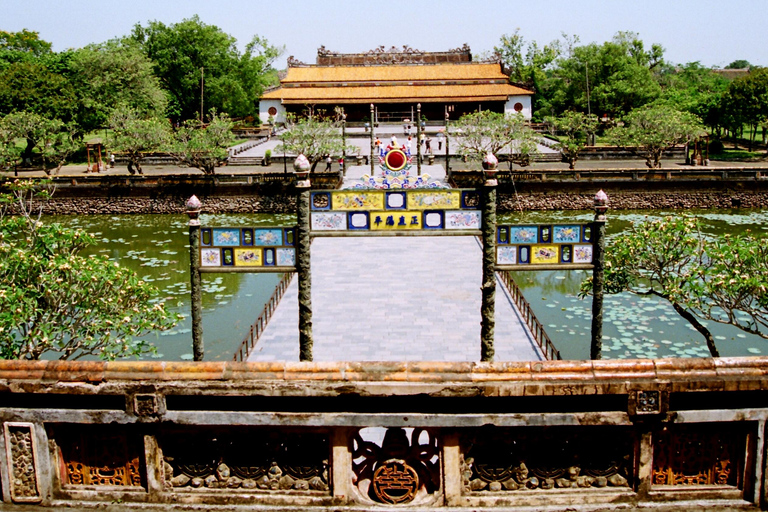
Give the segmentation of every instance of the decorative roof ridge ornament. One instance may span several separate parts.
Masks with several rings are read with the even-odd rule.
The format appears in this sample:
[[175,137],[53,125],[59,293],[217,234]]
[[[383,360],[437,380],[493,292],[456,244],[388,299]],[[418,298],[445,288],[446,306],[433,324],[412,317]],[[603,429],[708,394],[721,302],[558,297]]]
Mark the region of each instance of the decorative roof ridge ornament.
[[290,67],[309,67],[309,65],[303,62],[296,59],[292,55],[287,58],[287,66]]

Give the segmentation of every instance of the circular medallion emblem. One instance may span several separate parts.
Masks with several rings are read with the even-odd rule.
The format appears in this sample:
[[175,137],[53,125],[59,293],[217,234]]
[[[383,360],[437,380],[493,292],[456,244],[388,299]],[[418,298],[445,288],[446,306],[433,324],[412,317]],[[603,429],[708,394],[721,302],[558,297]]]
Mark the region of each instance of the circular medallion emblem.
[[408,158],[402,150],[398,149],[392,149],[386,154],[385,161],[386,166],[392,171],[398,171],[402,169],[406,166],[408,162]]
[[523,106],[522,103],[518,102],[514,104],[514,109],[516,112],[520,112],[523,110]]
[[274,116],[277,114],[277,110],[276,107],[269,107],[268,112],[268,114]]
[[374,493],[383,503],[392,504],[396,504],[407,503],[413,500],[419,487],[419,479],[416,470],[399,459],[390,459],[377,468],[374,473],[372,482]]

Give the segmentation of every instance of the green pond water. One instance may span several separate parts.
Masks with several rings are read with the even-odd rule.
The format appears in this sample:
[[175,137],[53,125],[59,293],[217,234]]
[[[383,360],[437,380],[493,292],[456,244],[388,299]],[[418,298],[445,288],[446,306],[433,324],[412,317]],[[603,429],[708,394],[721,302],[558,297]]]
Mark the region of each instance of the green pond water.
[[[149,335],[147,339],[157,346],[159,352],[151,357],[163,360],[192,360],[189,275],[188,218],[184,215],[95,215],[81,217],[63,216],[51,219],[82,228],[94,234],[100,243],[89,251],[104,254],[130,268],[159,289],[159,297],[171,311],[181,313],[184,317],[172,331]],[[665,301],[626,294],[605,296],[603,358],[707,357],[709,353],[702,338]],[[206,360],[230,360],[273,292],[281,274],[210,274],[203,274],[203,323]],[[589,354],[591,315],[591,298],[580,300],[577,295],[585,271],[516,272],[515,278],[547,332],[565,359],[587,359]],[[740,232],[749,229],[757,233],[768,233],[768,210],[707,211],[685,213],[700,217],[708,233]],[[733,328],[709,322],[722,356],[742,356],[768,354],[768,341]],[[295,223],[295,215],[233,214],[229,215],[201,215],[201,224],[208,227],[289,225]],[[534,212],[499,215],[499,223],[560,223],[587,222],[593,219],[593,212]],[[628,226],[629,222],[651,217],[683,214],[679,211],[619,212],[609,212],[608,239]]]

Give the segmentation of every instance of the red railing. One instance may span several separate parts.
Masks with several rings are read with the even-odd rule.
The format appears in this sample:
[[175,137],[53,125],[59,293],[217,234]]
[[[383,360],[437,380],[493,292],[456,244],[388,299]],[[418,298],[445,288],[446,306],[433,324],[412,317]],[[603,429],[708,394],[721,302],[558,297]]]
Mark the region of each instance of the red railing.
[[281,299],[285,291],[290,283],[294,273],[292,272],[286,272],[276,286],[275,290],[270,298],[267,302],[262,312],[254,323],[250,328],[249,332],[242,342],[239,349],[235,354],[233,358],[234,361],[246,361],[250,352],[262,334]]
[[536,317],[528,302],[525,298],[512,277],[510,271],[498,271],[502,281],[509,292],[530,331],[540,348],[544,356],[548,360],[561,360],[562,358],[560,354]]

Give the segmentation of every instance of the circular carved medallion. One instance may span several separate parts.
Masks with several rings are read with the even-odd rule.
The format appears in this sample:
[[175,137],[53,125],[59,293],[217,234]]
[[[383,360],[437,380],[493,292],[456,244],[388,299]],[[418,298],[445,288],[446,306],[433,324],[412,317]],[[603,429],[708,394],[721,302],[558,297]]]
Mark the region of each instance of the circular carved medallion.
[[277,115],[277,111],[276,107],[269,107],[268,112],[269,115],[273,116]]
[[522,103],[518,102],[514,104],[514,109],[516,112],[520,112],[523,110],[523,106]]
[[374,473],[372,482],[374,493],[383,503],[392,504],[396,504],[407,503],[413,500],[419,487],[419,479],[416,470],[399,459],[390,459],[377,468]]

